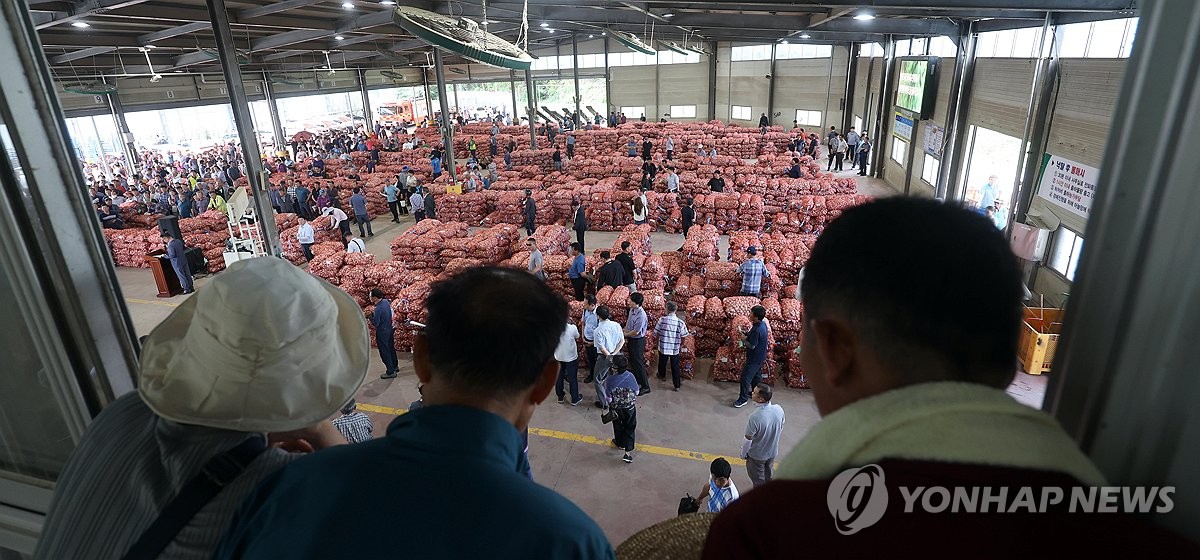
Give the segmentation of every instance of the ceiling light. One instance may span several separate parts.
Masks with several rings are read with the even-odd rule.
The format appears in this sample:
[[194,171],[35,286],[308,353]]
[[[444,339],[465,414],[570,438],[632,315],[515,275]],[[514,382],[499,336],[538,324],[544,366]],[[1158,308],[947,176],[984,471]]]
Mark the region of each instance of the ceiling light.
[[589,34],[589,39],[592,38],[594,38],[594,34]]
[[602,36],[606,36],[606,32],[602,32],[601,34]]
[[335,40],[341,41],[344,40],[344,36],[338,35],[339,36],[335,36]]
[[154,49],[158,48],[156,46],[151,44],[152,45],[145,45],[144,48],[149,49]]
[[394,5],[397,3],[395,1],[391,0],[383,0],[379,2],[381,5],[390,6]]
[[784,39],[781,42],[781,44],[785,45],[789,44],[788,40]]
[[548,28],[549,26],[549,24],[545,22],[543,22],[539,25],[544,28]]
[[553,29],[549,29],[548,32],[552,34],[556,31]]
[[87,28],[91,25],[83,21],[75,21],[71,23],[72,26],[78,28]]
[[173,70],[173,73],[183,73],[183,70]]
[[662,17],[665,18],[671,18],[675,16],[675,14],[671,12],[669,12],[662,14]]
[[861,13],[854,16],[853,15],[853,19],[861,21],[866,21],[875,19],[875,15],[868,13]]
[[802,39],[808,39],[812,36],[806,33],[805,33],[798,36]]
[[343,8],[348,9],[352,9],[355,7],[353,3],[346,1],[348,2],[344,2],[341,4]]

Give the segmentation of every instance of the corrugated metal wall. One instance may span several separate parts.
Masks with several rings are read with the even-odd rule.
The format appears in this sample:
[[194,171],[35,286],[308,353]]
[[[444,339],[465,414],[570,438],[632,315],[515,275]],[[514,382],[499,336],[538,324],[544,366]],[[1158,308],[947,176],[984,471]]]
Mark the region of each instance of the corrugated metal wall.
[[1060,66],[1060,82],[1054,116],[1049,129],[1047,152],[1091,166],[1100,168],[1126,63],[1125,59],[1065,59]]
[[1020,138],[1023,134],[1029,106],[1029,100],[1034,72],[1035,59],[981,58],[976,63],[968,123]]

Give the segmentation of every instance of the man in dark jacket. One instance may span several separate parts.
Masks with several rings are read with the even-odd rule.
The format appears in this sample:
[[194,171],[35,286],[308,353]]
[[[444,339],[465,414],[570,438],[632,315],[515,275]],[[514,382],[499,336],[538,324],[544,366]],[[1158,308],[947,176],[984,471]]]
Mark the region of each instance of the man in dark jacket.
[[725,186],[725,182],[721,175],[720,170],[714,170],[713,176],[707,184],[712,192],[717,193],[723,192]]
[[527,235],[532,235],[535,229],[536,219],[536,204],[529,189],[525,191],[524,212],[524,227],[527,231]]
[[630,253],[631,242],[627,241],[622,241],[620,246],[621,252],[614,258],[622,267],[624,273],[622,279],[623,285],[629,287],[631,291],[636,291],[635,284],[635,264]]
[[623,265],[612,258],[610,251],[602,251],[599,256],[604,262],[596,272],[596,288],[598,290],[606,286],[610,286],[616,288],[624,285],[625,269]]
[[186,248],[184,242],[180,239],[175,238],[170,231],[165,231],[161,234],[166,246],[166,256],[170,261],[173,268],[178,278],[180,286],[183,290],[182,294],[189,294],[194,292],[191,270],[186,257]]
[[430,219],[437,219],[436,212],[435,201],[434,196],[428,187],[421,187],[424,197],[424,206],[425,218]]
[[694,223],[695,217],[695,211],[692,205],[693,201],[691,197],[684,198],[684,204],[681,210],[681,214],[683,235],[686,237],[688,232]]
[[769,120],[765,112],[761,114],[758,124],[760,128],[765,128],[769,126]]
[[373,288],[369,295],[370,302],[375,305],[370,321],[375,329],[377,346],[381,360],[385,366],[385,372],[381,375],[381,379],[390,379],[396,377],[398,368],[395,347],[393,317],[390,301],[384,297],[382,290],[378,288]]
[[650,140],[647,138],[643,140],[642,147],[642,156],[643,160],[648,161],[651,159],[651,154],[653,146]]
[[579,201],[573,201],[572,206],[572,226],[577,236],[577,241],[581,248],[581,252],[585,249],[584,238],[588,226],[584,209]]

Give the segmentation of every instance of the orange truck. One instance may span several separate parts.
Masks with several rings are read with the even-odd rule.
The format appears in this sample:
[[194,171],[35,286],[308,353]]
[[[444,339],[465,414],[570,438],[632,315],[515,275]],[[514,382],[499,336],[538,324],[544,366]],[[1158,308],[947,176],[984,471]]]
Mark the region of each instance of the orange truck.
[[384,103],[376,109],[378,116],[378,122],[384,125],[401,126],[410,125],[416,122],[412,101],[403,101]]

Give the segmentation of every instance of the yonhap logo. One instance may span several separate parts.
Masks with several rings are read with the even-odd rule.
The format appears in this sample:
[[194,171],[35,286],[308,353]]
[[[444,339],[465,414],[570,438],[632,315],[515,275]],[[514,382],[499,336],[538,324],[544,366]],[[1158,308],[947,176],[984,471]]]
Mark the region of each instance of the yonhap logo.
[[834,519],[837,530],[844,535],[851,535],[878,522],[885,513],[888,503],[888,493],[884,481],[884,474],[881,466],[871,464],[858,468],[853,468],[843,471],[832,480],[827,492],[827,504]]

